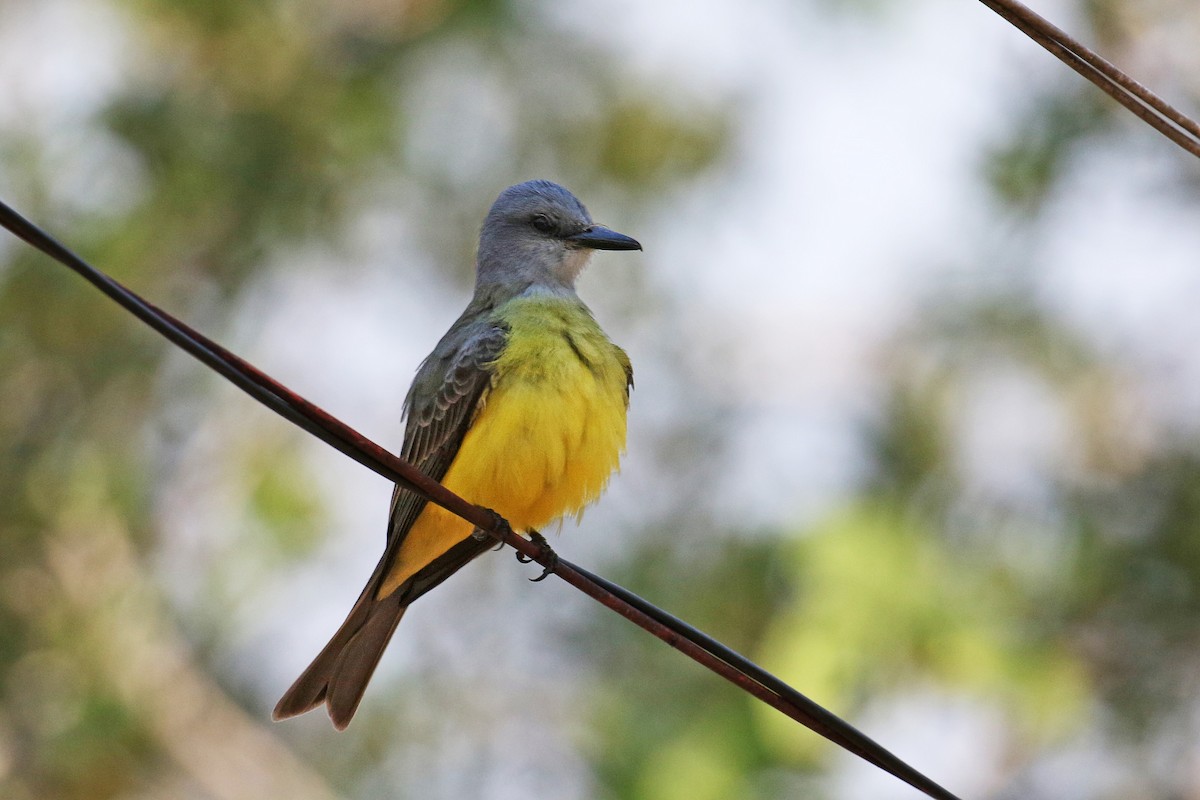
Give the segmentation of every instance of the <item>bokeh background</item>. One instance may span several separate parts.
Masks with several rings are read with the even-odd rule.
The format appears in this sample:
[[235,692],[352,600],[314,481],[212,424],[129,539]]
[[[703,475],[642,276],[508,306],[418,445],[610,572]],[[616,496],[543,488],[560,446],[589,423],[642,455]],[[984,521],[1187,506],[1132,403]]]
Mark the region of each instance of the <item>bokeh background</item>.
[[[645,255],[599,254],[580,291],[636,365],[629,456],[604,500],[556,540],[563,553],[625,584],[751,656],[965,798],[1200,798],[1200,172],[1194,162],[973,1],[521,0],[5,0],[0,3],[0,193],[98,265],[382,443],[399,446],[401,399],[416,365],[467,301],[477,224],[501,187],[534,176],[568,184],[601,221],[642,239]],[[408,614],[350,730],[338,735],[320,713],[274,725],[268,711],[341,620],[382,549],[389,485],[285,424],[161,341],[72,274],[4,235],[0,240],[0,798],[107,800],[272,798],[915,798],[917,793],[748,699],[571,590],[498,553],[474,563]],[[1200,106],[1200,6],[1188,0],[1061,0],[1039,9],[1192,113]]]

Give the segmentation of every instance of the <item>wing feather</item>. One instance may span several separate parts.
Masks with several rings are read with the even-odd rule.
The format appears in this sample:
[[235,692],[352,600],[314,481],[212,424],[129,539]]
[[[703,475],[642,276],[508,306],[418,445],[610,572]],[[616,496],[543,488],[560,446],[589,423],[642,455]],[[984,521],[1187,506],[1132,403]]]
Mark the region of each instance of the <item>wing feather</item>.
[[[407,605],[488,548],[491,543],[467,538],[420,570],[386,598],[376,598],[377,588],[388,572],[413,523],[426,502],[411,492],[397,488],[393,495],[388,540],[384,554],[348,617],[330,641],[278,702],[273,715],[277,719],[295,716],[325,702],[336,728],[345,728],[354,714],[368,682]],[[493,365],[506,343],[507,330],[470,309],[448,333],[422,365],[406,400],[407,425],[402,455],[433,479],[441,480],[455,456],[473,416],[491,384]]]
[[[508,329],[501,323],[489,322],[461,333],[461,344],[453,346],[454,328],[421,366],[405,401],[406,429],[401,455],[428,476],[440,481],[448,470],[477,411],[485,399],[492,382],[494,364],[507,342]],[[397,485],[392,496],[386,553],[375,576],[386,575],[402,543],[426,504],[425,499]],[[408,582],[427,590],[430,577],[419,572]],[[439,572],[452,565],[439,565]]]

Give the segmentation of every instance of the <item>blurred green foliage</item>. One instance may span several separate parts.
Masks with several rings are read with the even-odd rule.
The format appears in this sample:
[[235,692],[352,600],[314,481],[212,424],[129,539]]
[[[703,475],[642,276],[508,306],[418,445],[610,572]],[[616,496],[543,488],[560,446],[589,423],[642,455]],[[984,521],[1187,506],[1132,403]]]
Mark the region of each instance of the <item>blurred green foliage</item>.
[[[650,521],[613,576],[740,650],[847,718],[917,690],[973,699],[1002,717],[1014,786],[1043,752],[1092,727],[1119,749],[1196,734],[1192,704],[1200,654],[1200,446],[1194,429],[1135,443],[1113,409],[1122,369],[1056,321],[1019,275],[992,296],[929,300],[924,324],[899,335],[879,416],[862,422],[872,461],[860,493],[817,522],[774,531],[723,529],[686,513],[697,486],[681,488],[672,523]],[[38,219],[138,291],[213,334],[230,328],[238,300],[273,257],[316,243],[337,243],[362,202],[386,184],[420,191],[423,234],[447,261],[467,267],[482,196],[550,164],[583,195],[609,187],[642,205],[721,163],[737,133],[736,109],[688,98],[680,86],[639,85],[593,47],[537,20],[527,4],[483,0],[350,3],[128,0],[117,5],[138,53],[136,70],[88,123],[87,135],[114,141],[129,161],[127,206],[80,206],[57,199],[52,156],[28,130],[0,129],[4,168]],[[293,731],[267,733],[238,706],[246,694],[214,645],[249,581],[315,553],[325,532],[318,477],[292,456],[297,439],[260,438],[232,457],[245,477],[245,516],[257,536],[254,554],[231,551],[210,585],[211,619],[175,621],[154,576],[156,479],[171,456],[171,427],[192,424],[216,381],[165,387],[169,350],[69,273],[17,247],[0,274],[0,798],[327,797],[329,783],[367,797],[392,781],[386,769],[398,723],[364,714],[356,737],[333,749]],[[745,699],[616,619],[595,617],[573,634],[592,671],[581,745],[601,797],[665,800],[821,796],[832,747]],[[965,396],[981,372],[999,362],[1049,389],[1070,418],[1083,461],[1046,475],[1046,508],[1013,508],[972,495],[958,454]],[[1095,92],[1067,79],[1043,90],[983,152],[980,171],[998,205],[1032,230],[1081,150],[1120,135],[1119,116]],[[410,145],[422,111],[409,94],[437,52],[467,65],[446,90],[472,78],[470,53],[504,94],[512,142],[480,166],[430,162]],[[1126,1],[1109,0],[1082,9],[1109,50],[1132,50],[1137,31]],[[1145,768],[1143,796],[1167,796],[1179,781]],[[719,444],[719,419],[699,434],[680,419],[676,439]],[[564,90],[589,99],[577,104],[547,102]],[[403,705],[389,716],[412,721],[421,715]],[[292,748],[312,754],[316,767],[294,759]],[[879,3],[836,5],[874,11]]]
[[1035,213],[1071,166],[1072,155],[1090,141],[1116,112],[1106,98],[1099,96],[1089,86],[1081,86],[1047,95],[1031,102],[1030,107],[1015,124],[1012,137],[996,148],[987,159],[987,177],[997,196],[1010,208]]

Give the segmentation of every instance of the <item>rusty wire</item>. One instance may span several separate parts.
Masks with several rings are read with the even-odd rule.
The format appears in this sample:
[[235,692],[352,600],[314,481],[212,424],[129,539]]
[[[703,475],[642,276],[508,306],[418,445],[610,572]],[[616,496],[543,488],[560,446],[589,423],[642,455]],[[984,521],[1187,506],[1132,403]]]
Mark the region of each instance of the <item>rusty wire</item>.
[[1017,0],[979,0],[1062,61],[1186,151],[1200,158],[1200,124],[1172,106],[1153,92],[1089,48]]

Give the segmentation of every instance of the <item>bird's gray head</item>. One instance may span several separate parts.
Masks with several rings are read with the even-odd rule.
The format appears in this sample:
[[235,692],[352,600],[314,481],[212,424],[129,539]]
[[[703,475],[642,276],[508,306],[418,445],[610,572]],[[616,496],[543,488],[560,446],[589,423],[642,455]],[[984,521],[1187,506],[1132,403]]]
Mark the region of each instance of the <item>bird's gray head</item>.
[[587,210],[576,197],[560,185],[544,180],[533,180],[506,188],[495,201],[483,223],[477,260],[477,287],[502,286],[523,289],[530,285],[572,291],[576,280],[594,249],[625,250],[642,249],[638,241],[593,223]]

